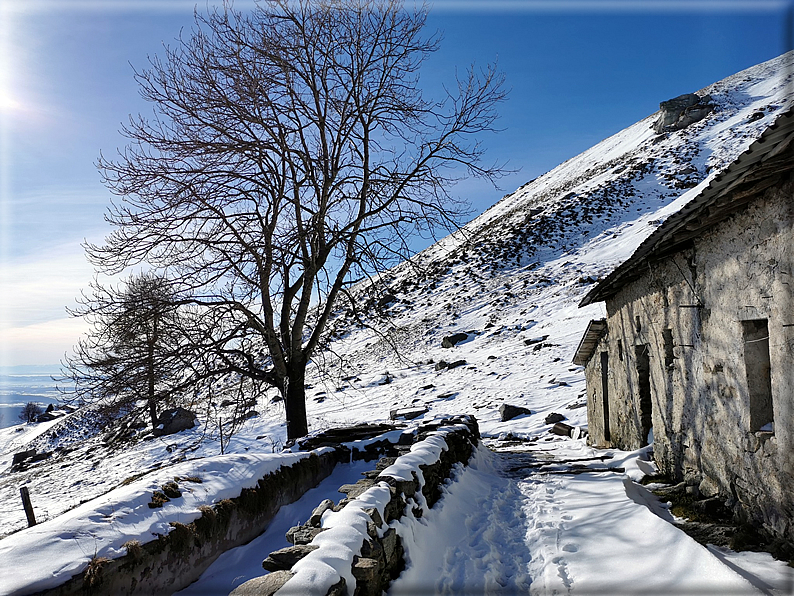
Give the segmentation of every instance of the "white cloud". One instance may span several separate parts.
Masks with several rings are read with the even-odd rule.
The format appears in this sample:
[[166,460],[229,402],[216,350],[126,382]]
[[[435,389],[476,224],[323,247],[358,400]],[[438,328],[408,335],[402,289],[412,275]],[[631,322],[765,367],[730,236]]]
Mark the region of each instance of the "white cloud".
[[75,318],[64,318],[21,327],[4,328],[0,334],[0,363],[4,366],[12,366],[36,364],[56,364],[60,362],[66,353],[70,351],[81,335],[88,331],[88,325],[84,320]]
[[2,305],[0,309],[0,329],[25,326],[65,317],[65,306],[75,306],[75,298],[79,296],[81,290],[87,287],[93,276],[93,269],[86,259],[81,246],[75,243],[48,248],[44,250],[0,265],[0,287],[2,287]]
[[64,307],[76,305],[75,300],[92,279],[93,269],[85,259],[82,248],[76,242],[50,248],[14,261],[0,264],[0,343],[0,364],[48,364],[59,361],[65,352],[71,348],[86,328],[84,321],[68,318]]

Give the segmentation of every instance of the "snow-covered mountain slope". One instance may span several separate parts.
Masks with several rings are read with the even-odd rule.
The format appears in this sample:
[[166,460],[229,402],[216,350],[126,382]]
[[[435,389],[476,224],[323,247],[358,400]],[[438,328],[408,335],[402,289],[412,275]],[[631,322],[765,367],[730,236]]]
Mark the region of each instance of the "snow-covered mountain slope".
[[[307,382],[309,424],[312,431],[343,424],[389,420],[390,411],[411,408],[428,418],[445,414],[473,413],[486,437],[539,435],[549,429],[544,419],[551,412],[561,413],[571,425],[586,425],[585,390],[582,370],[570,361],[588,320],[602,316],[600,304],[581,309],[576,305],[592,284],[626,258],[663,220],[692,197],[757,138],[792,103],[792,53],[721,80],[697,93],[710,94],[716,109],[704,119],[678,131],[658,135],[651,128],[658,115],[651,115],[516,190],[463,228],[380,277],[376,283],[359,287],[366,326],[361,326],[344,306],[332,322],[330,350],[317,356]],[[207,426],[119,448],[103,446],[104,428],[89,411],[78,411],[58,421],[0,429],[0,501],[19,504],[18,486],[28,485],[39,520],[52,518],[143,473],[184,460],[219,454],[216,429]],[[283,407],[273,390],[253,408],[260,414],[248,420],[231,441],[226,453],[273,451],[283,445],[286,436]],[[25,526],[25,517],[21,504],[0,510],[0,537]],[[11,472],[12,454],[27,449],[53,454],[19,472]],[[529,408],[532,414],[501,423],[498,409],[503,403]],[[442,348],[442,337],[465,332],[468,339],[451,348]],[[439,366],[441,362],[464,363],[453,367]]]
[[[663,221],[704,188],[711,179],[741,153],[791,104],[792,53],[738,73],[697,92],[710,95],[715,108],[706,118],[679,131],[657,135],[652,127],[659,114],[647,117],[518,189],[460,230],[397,267],[370,287],[369,322],[387,337],[363,330],[344,333],[355,325],[351,316],[334,321],[342,338],[333,343],[335,352],[347,358],[346,376],[359,372],[359,376],[327,391],[324,403],[311,405],[310,411],[317,421],[337,422],[369,404],[371,416],[382,417],[389,408],[425,405],[433,412],[475,411],[485,434],[534,432],[544,427],[543,419],[549,411],[583,404],[584,386],[580,370],[569,363],[588,319],[601,316],[600,305],[578,310],[577,303],[595,281],[631,255],[634,249]],[[514,423],[500,424],[497,409],[502,401],[528,407],[538,414]],[[442,337],[459,332],[470,332],[468,341],[450,349],[441,348]],[[437,373],[429,361],[466,359],[466,366]],[[370,386],[372,379],[388,370],[395,381],[380,388]],[[563,411],[574,423],[585,423],[583,408]],[[409,364],[389,355],[389,339]],[[377,302],[394,297],[379,319]]]

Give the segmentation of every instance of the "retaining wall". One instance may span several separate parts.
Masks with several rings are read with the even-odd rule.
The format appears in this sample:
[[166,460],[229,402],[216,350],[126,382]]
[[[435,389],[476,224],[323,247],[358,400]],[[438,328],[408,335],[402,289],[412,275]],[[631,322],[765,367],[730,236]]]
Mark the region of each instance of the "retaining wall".
[[248,581],[234,590],[230,596],[279,596],[313,594],[366,596],[382,594],[405,567],[404,552],[399,530],[407,518],[420,518],[441,498],[443,485],[452,477],[456,466],[467,465],[480,438],[476,420],[468,415],[418,427],[416,441],[403,456],[382,458],[374,470],[357,483],[339,488],[348,496],[335,505],[329,499],[320,504],[306,524],[291,529],[287,536],[295,546],[271,553],[262,565],[272,573]]
[[239,497],[223,500],[210,507],[201,507],[202,516],[188,524],[172,523],[171,531],[148,543],[130,545],[125,556],[115,559],[94,559],[85,570],[58,587],[36,593],[49,596],[65,596],[99,594],[111,594],[120,596],[170,594],[185,587],[194,581],[225,551],[249,542],[265,530],[281,506],[295,501],[329,475],[338,463],[350,461],[350,450],[338,446],[309,456],[265,476],[259,480],[256,487],[243,489]]

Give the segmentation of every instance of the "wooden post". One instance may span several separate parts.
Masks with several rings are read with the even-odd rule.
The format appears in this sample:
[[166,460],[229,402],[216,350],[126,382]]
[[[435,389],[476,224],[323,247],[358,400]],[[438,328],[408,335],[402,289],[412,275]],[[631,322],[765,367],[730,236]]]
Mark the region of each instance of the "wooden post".
[[223,436],[222,418],[219,417],[220,440],[221,455],[225,454],[224,453]]
[[20,492],[29,527],[36,525],[36,522],[27,486],[20,487]]

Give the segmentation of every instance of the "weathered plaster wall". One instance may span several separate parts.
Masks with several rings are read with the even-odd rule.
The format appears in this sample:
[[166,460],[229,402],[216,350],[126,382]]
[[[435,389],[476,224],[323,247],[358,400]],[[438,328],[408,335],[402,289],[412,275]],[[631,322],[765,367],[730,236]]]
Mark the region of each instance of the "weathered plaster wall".
[[[703,377],[700,414],[705,428],[701,449],[702,490],[728,495],[743,505],[743,509],[755,521],[761,522],[776,534],[794,540],[794,359],[794,286],[792,248],[794,244],[794,187],[790,183],[765,192],[764,197],[702,237],[697,244],[699,277],[704,305],[703,346]],[[774,420],[774,432],[761,432],[751,428],[750,390],[763,380],[746,373],[743,321],[766,319],[768,325],[771,391]]]
[[608,350],[608,330],[600,340],[590,359],[585,366],[585,375],[587,394],[588,442],[598,446],[607,447],[611,446],[611,442],[605,429],[611,426],[605,415],[603,403],[603,395],[601,369],[601,353]]
[[[607,331],[586,368],[588,392],[588,426],[593,443],[635,450],[647,441],[647,419],[649,415],[657,448],[666,453],[672,451],[668,440],[686,431],[683,408],[683,388],[690,380],[692,370],[698,367],[693,349],[699,333],[699,311],[689,306],[696,302],[690,287],[691,274],[685,254],[654,264],[645,277],[626,287],[607,304]],[[604,430],[601,355],[605,351],[608,355],[609,441]],[[650,405],[641,403],[639,364],[643,347],[647,346],[648,381],[650,386]],[[665,329],[672,332],[672,363],[666,362]]]
[[[634,346],[647,345],[655,458],[660,467],[676,479],[698,485],[706,495],[720,494],[743,515],[762,524],[775,535],[794,541],[794,355],[794,258],[794,193],[790,182],[769,190],[746,208],[712,228],[686,248],[648,267],[648,271],[607,301],[608,331],[586,367],[590,435],[594,443],[630,449],[640,448],[643,438],[637,353]],[[752,385],[764,382],[757,373],[747,374],[743,321],[768,320],[771,391],[775,430],[768,432],[751,429],[750,396]],[[611,441],[605,438],[602,407],[600,354],[608,351],[609,372],[608,379]]]

